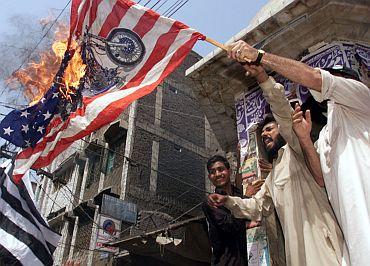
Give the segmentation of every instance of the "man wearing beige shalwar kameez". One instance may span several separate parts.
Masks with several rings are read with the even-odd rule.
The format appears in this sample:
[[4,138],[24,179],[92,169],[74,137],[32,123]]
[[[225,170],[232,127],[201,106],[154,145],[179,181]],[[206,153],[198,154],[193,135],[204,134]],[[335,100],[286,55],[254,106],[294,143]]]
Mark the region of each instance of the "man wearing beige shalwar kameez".
[[[292,110],[289,103],[284,94],[284,89],[282,85],[275,82],[273,78],[267,76],[262,67],[246,67],[259,81],[265,97],[270,104],[274,116],[279,128],[279,133],[288,143],[278,150],[277,158],[273,159],[273,168],[261,189],[253,198],[245,199],[215,194],[209,195],[209,204],[215,206],[223,205],[229,209],[235,217],[253,220],[259,220],[263,216],[268,216],[275,206],[284,234],[287,265],[303,266],[308,265],[317,266],[326,265],[347,265],[343,258],[343,237],[327,198],[326,191],[317,184],[306,166],[299,142],[292,128],[291,114]],[[265,77],[261,78],[260,74],[263,70]]]

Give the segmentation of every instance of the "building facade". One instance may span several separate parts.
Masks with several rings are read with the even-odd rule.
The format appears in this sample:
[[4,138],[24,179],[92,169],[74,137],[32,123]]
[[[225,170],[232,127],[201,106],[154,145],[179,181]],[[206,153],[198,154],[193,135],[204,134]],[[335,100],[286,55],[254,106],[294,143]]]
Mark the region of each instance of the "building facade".
[[[75,144],[64,157],[63,161],[55,162],[49,171],[52,175],[43,178],[36,191],[42,214],[47,218],[51,226],[63,235],[55,254],[55,265],[61,265],[67,260],[80,260],[83,264],[94,265],[113,263],[113,254],[119,250],[112,248],[103,248],[99,250],[100,230],[103,226],[101,219],[102,215],[109,217],[118,222],[115,226],[115,231],[109,240],[113,240],[131,235],[135,235],[168,225],[173,220],[181,220],[201,214],[200,204],[204,199],[206,191],[210,191],[205,164],[208,157],[220,149],[193,93],[193,80],[185,76],[185,71],[201,58],[198,54],[191,52],[180,67],[173,72],[154,92],[132,103],[117,120]],[[121,217],[127,206],[131,209],[127,217]]]

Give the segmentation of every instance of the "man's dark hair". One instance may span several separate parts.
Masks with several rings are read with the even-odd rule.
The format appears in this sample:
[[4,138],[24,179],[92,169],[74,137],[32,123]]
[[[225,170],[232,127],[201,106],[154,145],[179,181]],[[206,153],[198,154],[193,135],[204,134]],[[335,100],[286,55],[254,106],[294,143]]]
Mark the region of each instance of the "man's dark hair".
[[215,164],[217,162],[222,162],[228,170],[229,168],[230,170],[230,165],[227,159],[224,157],[220,155],[215,155],[213,156],[208,160],[207,165],[207,169],[209,173],[210,171],[210,170],[213,164]]
[[327,100],[323,101],[324,102],[319,103],[312,97],[314,96],[309,96],[306,100],[301,106],[301,109],[304,114],[308,109],[309,109],[311,113],[311,120],[317,124],[321,126],[323,126],[327,124],[327,118],[322,114],[327,111]]
[[322,68],[325,70],[331,73],[332,74],[339,74],[345,78],[349,78],[354,79],[358,81],[360,81],[360,79],[358,73],[354,70],[345,66],[338,65],[334,65],[334,66],[327,68]]
[[268,115],[264,118],[263,122],[260,123],[260,127],[261,129],[267,124],[271,122],[273,122],[277,123],[273,115],[271,114],[266,114]]

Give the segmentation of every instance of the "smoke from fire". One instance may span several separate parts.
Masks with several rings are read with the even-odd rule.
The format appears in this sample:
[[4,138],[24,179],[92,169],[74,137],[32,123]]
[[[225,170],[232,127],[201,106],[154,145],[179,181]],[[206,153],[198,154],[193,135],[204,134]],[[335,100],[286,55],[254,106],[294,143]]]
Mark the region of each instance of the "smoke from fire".
[[[51,49],[42,50],[37,60],[29,62],[21,69],[14,73],[12,75],[7,81],[10,87],[16,88],[20,84],[24,94],[30,102],[31,105],[39,101],[51,86],[58,71],[65,52],[67,48],[67,41],[69,32],[69,28],[64,24],[58,24],[54,33],[53,42]],[[75,50],[74,55],[70,61],[68,66],[65,71],[63,81],[64,85],[62,86],[61,91],[64,97],[68,98],[68,95],[73,94],[74,88],[78,87],[79,82],[85,73],[85,66],[80,55],[80,49],[76,41],[72,41],[70,48]],[[42,23],[48,23],[45,19]]]

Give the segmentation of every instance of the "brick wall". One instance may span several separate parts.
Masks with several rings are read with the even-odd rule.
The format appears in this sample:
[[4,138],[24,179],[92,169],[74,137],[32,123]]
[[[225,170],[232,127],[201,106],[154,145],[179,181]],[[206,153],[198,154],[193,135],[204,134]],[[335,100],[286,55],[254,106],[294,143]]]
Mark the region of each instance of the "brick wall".
[[79,222],[76,240],[74,248],[74,254],[73,258],[76,260],[81,260],[79,261],[85,262],[87,261],[88,251],[90,243],[91,237],[93,222],[87,219],[81,219]]
[[192,97],[192,95],[187,92],[188,88],[185,79],[175,81],[169,80],[163,84],[163,99],[161,127],[173,133],[182,138],[192,142],[199,146],[204,147],[204,125],[205,121],[204,116],[200,109],[199,105],[196,99]]
[[155,110],[156,94],[156,90],[153,91],[153,92],[143,97],[138,100],[137,111],[137,119],[141,121],[146,121],[153,124],[155,119],[154,114]]
[[[155,137],[154,135],[140,128],[136,127],[135,132],[133,148],[133,151],[131,156],[133,164],[129,165],[129,171],[128,178],[129,176],[128,185],[135,186],[149,191],[150,175],[151,160],[151,156],[152,142]],[[137,162],[143,165],[135,165],[136,161]]]
[[201,199],[204,193],[196,189],[181,182],[182,181],[189,183],[201,189],[204,189],[205,178],[204,169],[205,159],[194,153],[181,147],[181,151],[172,143],[162,138],[159,145],[159,157],[157,187],[157,193],[171,197],[175,197],[189,190],[181,199],[185,205],[190,205],[195,203]]

